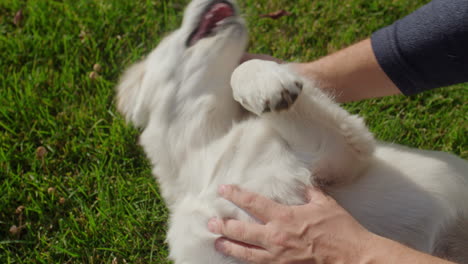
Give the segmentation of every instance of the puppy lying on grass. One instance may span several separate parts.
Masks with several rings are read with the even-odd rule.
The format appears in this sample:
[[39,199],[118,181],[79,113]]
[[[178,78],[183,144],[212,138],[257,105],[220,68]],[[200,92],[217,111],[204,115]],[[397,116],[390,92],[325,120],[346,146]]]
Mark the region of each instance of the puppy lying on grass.
[[314,84],[299,77],[288,66],[266,61],[254,60],[238,65],[247,43],[247,30],[234,1],[193,0],[187,8],[182,26],[162,41],[147,58],[130,67],[124,74],[118,87],[118,108],[128,121],[142,129],[140,142],[151,162],[171,214],[167,238],[170,248],[170,257],[178,264],[240,263],[216,252],[213,245],[217,236],[207,231],[207,222],[211,217],[234,218],[249,221],[256,221],[243,211],[217,196],[216,191],[219,184],[236,184],[285,204],[295,205],[304,203],[303,190],[306,185],[318,185],[325,189],[363,225],[371,231],[402,243],[421,251],[468,264],[468,162],[449,154],[411,149],[402,146],[376,142],[360,117],[350,115]]

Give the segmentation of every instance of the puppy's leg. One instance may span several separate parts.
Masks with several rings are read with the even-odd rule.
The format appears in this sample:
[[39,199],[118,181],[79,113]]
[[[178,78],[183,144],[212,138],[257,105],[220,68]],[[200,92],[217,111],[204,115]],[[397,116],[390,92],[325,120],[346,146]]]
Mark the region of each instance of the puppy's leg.
[[260,116],[284,138],[286,142],[304,161],[312,165],[311,170],[317,183],[335,184],[348,182],[356,176],[366,167],[374,148],[374,140],[372,135],[368,130],[360,117],[351,115],[343,109],[328,96],[308,81],[302,79],[291,70],[288,65],[280,65],[273,62],[257,60],[253,60],[240,65],[234,72],[231,79],[234,98],[248,110]]

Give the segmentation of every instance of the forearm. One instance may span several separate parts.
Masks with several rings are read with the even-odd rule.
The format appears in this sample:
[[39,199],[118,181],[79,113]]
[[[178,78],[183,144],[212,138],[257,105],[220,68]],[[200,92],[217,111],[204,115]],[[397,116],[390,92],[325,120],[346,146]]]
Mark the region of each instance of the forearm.
[[336,96],[337,101],[343,102],[402,93],[410,95],[422,92],[431,89],[468,81],[468,35],[468,0],[434,0],[406,17],[385,28],[373,33],[372,40],[368,39],[336,53],[313,62],[302,64],[295,64],[301,74],[320,81],[322,88],[329,91]]
[[370,39],[367,39],[349,47],[315,61],[306,63],[293,63],[292,65],[298,73],[306,78],[319,82],[320,88],[333,95],[338,102],[347,102],[402,93],[387,76],[378,63],[373,52]]

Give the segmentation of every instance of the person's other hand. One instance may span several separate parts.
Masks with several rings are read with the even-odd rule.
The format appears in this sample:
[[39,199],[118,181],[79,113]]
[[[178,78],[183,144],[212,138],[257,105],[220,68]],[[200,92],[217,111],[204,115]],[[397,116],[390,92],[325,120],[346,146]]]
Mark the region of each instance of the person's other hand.
[[306,196],[309,202],[305,205],[295,206],[285,206],[257,194],[246,191],[232,185],[224,185],[219,187],[219,195],[232,202],[260,221],[261,223],[242,222],[234,219],[211,219],[207,225],[211,232],[224,236],[215,242],[216,249],[222,253],[236,258],[246,262],[259,264],[266,263],[361,263],[364,259],[376,236],[369,232],[356,221],[347,211],[337,204],[335,200],[313,187],[307,189]]

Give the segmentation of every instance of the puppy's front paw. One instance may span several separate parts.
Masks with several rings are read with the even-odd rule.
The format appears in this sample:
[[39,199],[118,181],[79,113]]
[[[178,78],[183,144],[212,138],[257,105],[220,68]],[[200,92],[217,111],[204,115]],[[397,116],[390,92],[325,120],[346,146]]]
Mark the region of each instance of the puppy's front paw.
[[233,73],[231,79],[231,84],[233,91],[234,99],[240,103],[246,109],[258,115],[268,112],[285,110],[290,108],[294,103],[302,90],[303,86],[302,81],[284,66],[271,61],[251,60],[240,65]]

